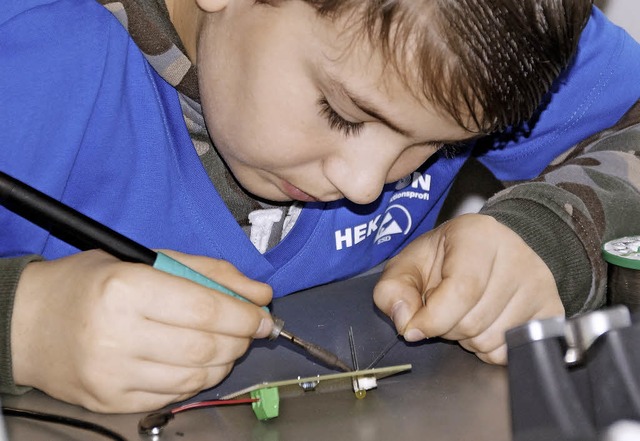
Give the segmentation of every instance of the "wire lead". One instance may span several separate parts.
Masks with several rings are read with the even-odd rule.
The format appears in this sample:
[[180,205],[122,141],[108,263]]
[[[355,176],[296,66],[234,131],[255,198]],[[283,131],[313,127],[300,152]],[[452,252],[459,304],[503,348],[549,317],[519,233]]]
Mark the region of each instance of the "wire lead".
[[353,329],[351,325],[349,328],[349,344],[351,352],[352,362],[355,371],[359,371],[359,365],[356,351],[354,338],[353,333]]

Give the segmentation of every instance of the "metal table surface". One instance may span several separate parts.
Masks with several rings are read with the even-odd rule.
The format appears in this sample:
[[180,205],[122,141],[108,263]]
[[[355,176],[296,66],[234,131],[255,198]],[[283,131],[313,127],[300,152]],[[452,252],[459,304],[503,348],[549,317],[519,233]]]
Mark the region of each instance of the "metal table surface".
[[[457,345],[436,339],[418,344],[407,344],[401,339],[379,363],[377,367],[411,363],[411,371],[379,380],[377,389],[369,391],[364,399],[358,400],[349,388],[326,391],[319,390],[281,397],[279,417],[265,422],[258,421],[249,406],[244,405],[193,410],[178,414],[161,435],[158,441],[245,440],[283,441],[294,440],[367,440],[507,441],[511,440],[507,368],[485,364]],[[371,294],[378,275],[369,275],[308,290],[273,301],[273,313],[285,320],[285,328],[301,337],[335,351],[345,362],[351,359],[348,333],[351,326],[360,368],[367,366],[394,338],[395,332],[388,319],[375,308]],[[203,392],[190,401],[216,398],[257,383],[325,374],[335,372],[313,363],[287,341],[256,341],[246,356],[241,359],[227,379],[215,388]],[[97,423],[116,431],[129,440],[149,439],[137,434],[137,423],[144,414],[113,415],[97,414],[53,399],[37,391],[18,397],[2,396],[3,405],[56,413]],[[5,420],[10,441],[105,440],[102,436],[73,428],[10,417]]]

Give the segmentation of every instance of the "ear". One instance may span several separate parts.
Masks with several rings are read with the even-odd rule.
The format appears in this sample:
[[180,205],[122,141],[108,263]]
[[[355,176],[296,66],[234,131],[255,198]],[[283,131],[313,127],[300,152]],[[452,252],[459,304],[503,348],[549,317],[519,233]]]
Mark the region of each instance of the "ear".
[[230,0],[195,0],[199,8],[206,12],[218,12],[224,9],[228,4]]

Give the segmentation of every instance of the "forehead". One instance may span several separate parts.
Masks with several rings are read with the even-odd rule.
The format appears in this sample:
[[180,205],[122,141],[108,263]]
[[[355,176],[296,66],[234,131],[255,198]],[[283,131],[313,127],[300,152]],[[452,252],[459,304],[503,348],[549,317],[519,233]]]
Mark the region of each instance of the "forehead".
[[[372,108],[382,109],[396,120],[405,122],[397,125],[404,136],[417,139],[432,138],[433,129],[428,123],[420,124],[426,120],[438,120],[444,134],[443,139],[460,140],[470,138],[473,134],[462,127],[449,115],[432,104],[421,92],[418,76],[410,65],[415,62],[411,55],[410,40],[399,44],[400,49],[386,48],[384,40],[373,41],[373,35],[363,28],[362,15],[359,11],[354,10],[335,18],[315,14],[310,27],[310,36],[318,45],[318,50],[313,56],[306,51],[305,55],[313,57],[313,70],[320,84],[331,92],[340,95],[347,95],[350,100],[371,104]],[[422,130],[414,128],[422,126]]]
[[318,50],[314,63],[319,72],[333,85],[339,85],[345,82],[366,84],[368,89],[383,93],[389,94],[398,89],[401,82],[408,88],[407,79],[400,67],[410,60],[408,56],[404,61],[389,51],[384,42],[376,39],[365,27],[361,7],[345,11],[340,15],[336,16],[330,15],[314,14],[310,23],[310,37],[316,41]]
[[401,78],[409,88],[417,92],[416,96],[420,96],[424,90],[424,76],[422,72],[422,61],[418,54],[427,51],[434,54],[446,52],[439,27],[438,11],[436,6],[437,2],[421,0],[401,1],[351,1],[347,0],[343,2],[337,1],[319,2],[323,4],[329,3],[343,5],[326,13],[318,12],[319,16],[327,19],[332,25],[322,30],[328,36],[334,35],[337,45],[352,51],[356,50],[365,52],[367,56],[374,55],[387,69],[394,70],[393,74]]

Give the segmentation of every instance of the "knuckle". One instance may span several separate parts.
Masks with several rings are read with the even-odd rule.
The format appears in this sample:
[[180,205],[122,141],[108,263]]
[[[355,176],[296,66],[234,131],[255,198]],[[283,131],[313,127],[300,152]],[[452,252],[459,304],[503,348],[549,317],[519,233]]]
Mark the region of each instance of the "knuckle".
[[231,371],[233,367],[233,363],[229,363],[213,367],[208,370],[208,377],[202,389],[210,388],[216,385],[225,378]]
[[97,412],[110,412],[119,407],[119,401],[118,397],[122,395],[120,385],[116,383],[108,376],[103,373],[94,373],[87,375],[82,375],[79,379],[86,394],[81,403],[82,406],[87,408],[92,411]]
[[498,349],[485,354],[484,361],[491,364],[500,365],[507,365],[507,358],[506,351],[502,350],[503,349]]
[[473,338],[480,335],[484,329],[483,323],[476,317],[465,317],[457,326],[455,330],[461,335],[465,338]]
[[204,368],[200,368],[196,369],[192,369],[182,383],[182,389],[189,391],[198,391],[204,389],[207,384],[208,378],[209,378],[208,369]]
[[237,269],[233,264],[228,261],[215,259],[208,267],[206,271],[206,275],[210,277],[218,276],[218,277],[226,275],[239,273]]
[[128,284],[126,278],[126,273],[121,269],[125,267],[122,265],[111,265],[111,270],[106,272],[102,279],[101,284],[101,290],[104,295],[113,295],[118,294],[124,292],[127,288]]
[[217,342],[216,352],[205,362],[200,365],[205,365],[210,368],[216,366],[235,362],[238,358],[242,357],[250,345],[251,339],[247,338],[229,337],[220,337]]
[[476,352],[486,353],[487,354],[491,352],[501,345],[504,341],[504,338],[499,336],[495,333],[483,332],[470,339],[471,345],[475,348]]
[[251,340],[242,338],[244,339],[234,339],[237,340],[226,352],[229,358],[228,361],[234,361],[243,356],[249,347]]
[[381,279],[375,286],[373,291],[373,295],[374,301],[377,305],[381,307],[388,301],[395,298],[402,297],[403,292],[406,287],[407,286],[394,278],[387,278],[385,279]]
[[374,288],[374,295],[380,295],[381,293],[385,293],[391,291],[395,291],[395,288],[398,283],[395,279],[389,278],[385,278],[387,279],[382,279],[378,281]]
[[236,268],[233,264],[226,260],[216,260],[217,263],[220,267],[220,269],[230,271],[237,271]]
[[260,282],[256,282],[256,299],[258,299],[264,304],[268,303],[273,297],[273,288],[269,284]]
[[421,317],[427,315],[431,318],[428,320],[423,319],[419,320],[412,319],[411,324],[413,326],[420,329],[425,335],[431,337],[440,336],[444,338],[450,338],[449,334],[453,325],[447,316],[440,315],[432,306],[427,303],[427,304],[420,313]]
[[185,353],[185,358],[188,363],[195,366],[200,366],[205,365],[211,362],[211,360],[215,358],[218,348],[218,346],[215,338],[202,336],[200,337],[192,338],[184,345],[183,350]]
[[189,319],[194,326],[198,328],[205,329],[209,328],[211,324],[224,317],[219,317],[220,311],[219,313],[220,308],[216,299],[213,295],[212,297],[201,298],[189,305],[190,310],[189,313]]
[[454,279],[450,279],[447,287],[452,293],[455,296],[461,300],[467,302],[475,302],[480,296],[484,290],[479,277],[467,274],[467,275],[457,277]]

